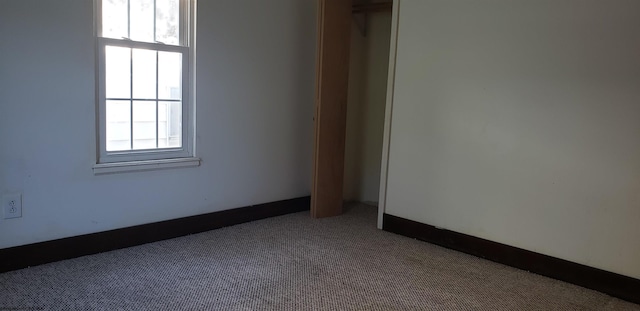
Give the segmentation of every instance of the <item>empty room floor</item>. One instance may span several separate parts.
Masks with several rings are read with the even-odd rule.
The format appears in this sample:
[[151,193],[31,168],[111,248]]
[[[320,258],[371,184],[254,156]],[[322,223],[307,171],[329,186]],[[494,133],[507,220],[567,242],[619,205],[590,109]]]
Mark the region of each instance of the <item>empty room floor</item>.
[[286,215],[178,238],[29,268],[0,274],[0,310],[308,310],[312,309],[323,310],[640,310],[640,306],[597,292],[398,235],[375,229],[376,208],[360,204],[347,206],[344,216],[324,219],[311,219],[308,212]]

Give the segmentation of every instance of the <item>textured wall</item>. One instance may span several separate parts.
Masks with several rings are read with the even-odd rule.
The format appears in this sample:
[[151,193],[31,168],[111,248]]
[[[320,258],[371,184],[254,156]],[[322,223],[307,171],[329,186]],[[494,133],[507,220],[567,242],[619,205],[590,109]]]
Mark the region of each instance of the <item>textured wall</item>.
[[309,195],[310,189],[312,126],[315,58],[316,1],[285,0],[199,1],[197,33],[197,124],[196,155],[202,158],[201,167],[95,176],[91,173],[95,158],[95,46],[92,1],[80,0],[43,1],[29,0],[0,1],[0,144],[0,192],[23,192],[23,217],[15,220],[0,220],[0,248],[77,235]]
[[502,0],[420,1],[400,0],[399,27],[386,212],[398,216],[638,278],[640,274],[640,83],[640,2],[632,0],[576,0],[556,1]]
[[[347,110],[347,125],[345,163],[345,199],[366,202],[377,202],[378,198],[380,178],[380,165],[382,154],[383,131],[389,57],[389,46],[391,26],[391,12],[380,12],[367,15],[367,23],[366,36],[363,36],[356,23],[353,23],[352,32],[351,56],[349,90],[349,98]],[[354,20],[360,21],[361,16],[357,16]]]

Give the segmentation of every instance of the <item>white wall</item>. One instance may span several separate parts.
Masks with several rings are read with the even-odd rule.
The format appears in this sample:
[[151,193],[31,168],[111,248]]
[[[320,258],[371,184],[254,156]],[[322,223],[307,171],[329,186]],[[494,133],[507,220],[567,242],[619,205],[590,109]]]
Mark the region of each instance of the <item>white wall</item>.
[[366,33],[364,37],[356,22],[362,23],[362,15],[356,15],[352,26],[348,100],[347,109],[347,124],[345,153],[344,194],[345,200],[373,203],[377,203],[379,190],[380,176],[380,165],[382,150],[384,119],[391,24],[391,12],[379,12],[367,14]]
[[316,2],[311,0],[254,0],[198,1],[197,132],[197,155],[203,159],[201,167],[97,176],[92,174],[92,165],[95,161],[95,42],[92,27],[92,0],[6,0],[0,3],[0,192],[23,192],[23,217],[15,220],[0,220],[0,248],[66,237],[309,195],[310,191],[313,92],[314,85]]
[[400,0],[398,46],[391,132],[386,213],[522,248],[640,279],[640,101],[640,0],[538,0],[424,0],[418,1]]

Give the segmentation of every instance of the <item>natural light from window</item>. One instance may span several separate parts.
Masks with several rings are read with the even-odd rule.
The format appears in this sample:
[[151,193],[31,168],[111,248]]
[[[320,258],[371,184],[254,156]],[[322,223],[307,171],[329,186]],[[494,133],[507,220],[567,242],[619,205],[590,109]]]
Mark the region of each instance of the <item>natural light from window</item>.
[[[119,46],[115,44],[106,44],[104,52],[105,123],[106,129],[106,151],[150,150],[182,147],[183,75],[183,54],[179,52],[165,51],[158,48],[136,48]],[[181,38],[180,23],[180,0],[102,0],[102,37],[128,41],[145,42],[164,45],[184,45],[185,38]]]

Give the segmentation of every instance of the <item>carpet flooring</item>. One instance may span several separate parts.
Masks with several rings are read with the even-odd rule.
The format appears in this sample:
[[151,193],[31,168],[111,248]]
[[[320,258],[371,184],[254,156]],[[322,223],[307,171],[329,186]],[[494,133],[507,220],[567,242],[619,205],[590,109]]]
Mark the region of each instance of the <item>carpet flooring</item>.
[[347,207],[344,216],[318,220],[310,219],[307,211],[144,245],[0,274],[0,310],[640,310],[640,306],[590,290],[412,239],[376,230],[376,208],[358,204]]

